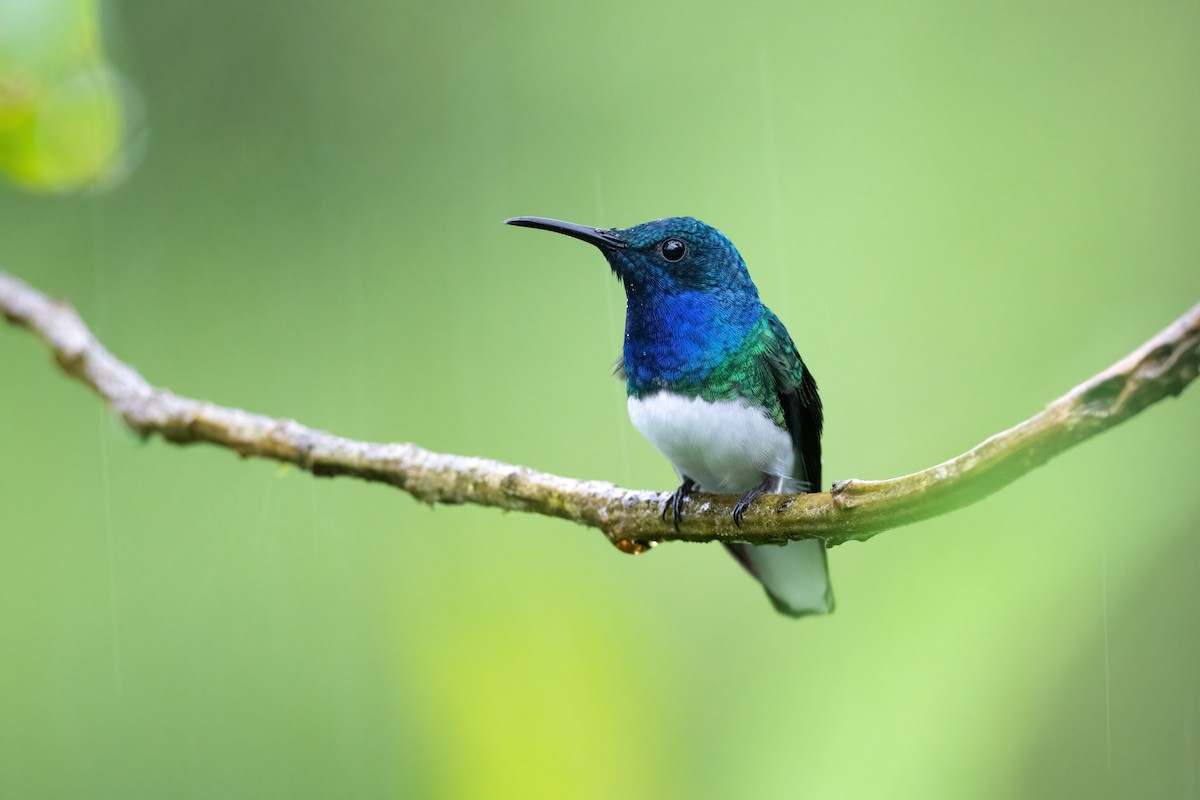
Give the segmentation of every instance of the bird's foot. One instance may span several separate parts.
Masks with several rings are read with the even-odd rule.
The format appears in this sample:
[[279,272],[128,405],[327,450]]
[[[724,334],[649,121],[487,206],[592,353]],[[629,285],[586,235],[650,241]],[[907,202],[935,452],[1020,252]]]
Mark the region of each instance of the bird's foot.
[[765,493],[779,492],[782,486],[782,480],[779,476],[768,475],[764,477],[763,482],[747,491],[739,500],[734,509],[733,514],[735,525],[740,528],[743,516],[757,497]]
[[684,476],[682,484],[669,496],[662,509],[661,518],[665,521],[668,510],[672,515],[673,527],[678,533],[682,519],[682,505],[684,500],[695,488],[695,482],[690,478]]

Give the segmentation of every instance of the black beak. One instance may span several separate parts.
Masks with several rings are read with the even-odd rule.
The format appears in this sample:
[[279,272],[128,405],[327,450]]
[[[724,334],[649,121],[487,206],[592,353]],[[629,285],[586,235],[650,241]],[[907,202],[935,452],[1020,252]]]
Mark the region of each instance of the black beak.
[[547,218],[535,217],[516,217],[505,220],[506,224],[517,226],[541,229],[560,233],[592,244],[604,250],[618,249],[627,247],[628,243],[618,235],[616,231],[609,229],[596,228]]

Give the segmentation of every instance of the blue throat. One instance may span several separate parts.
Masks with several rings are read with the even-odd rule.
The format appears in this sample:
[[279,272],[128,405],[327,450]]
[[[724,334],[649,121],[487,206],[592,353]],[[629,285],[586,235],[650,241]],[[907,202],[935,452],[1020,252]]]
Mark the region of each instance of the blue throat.
[[747,337],[761,318],[762,306],[755,291],[732,289],[722,292],[702,291],[675,291],[666,293],[630,285],[628,293],[624,357],[628,394],[641,396],[661,390],[702,383],[715,368],[743,346]]

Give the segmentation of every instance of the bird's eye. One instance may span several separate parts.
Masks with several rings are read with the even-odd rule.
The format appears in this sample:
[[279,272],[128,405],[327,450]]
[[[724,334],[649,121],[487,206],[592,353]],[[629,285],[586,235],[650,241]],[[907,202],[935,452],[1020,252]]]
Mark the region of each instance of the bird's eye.
[[660,245],[660,252],[665,259],[670,262],[676,262],[682,259],[686,253],[687,248],[684,242],[675,238],[670,238],[663,241]]

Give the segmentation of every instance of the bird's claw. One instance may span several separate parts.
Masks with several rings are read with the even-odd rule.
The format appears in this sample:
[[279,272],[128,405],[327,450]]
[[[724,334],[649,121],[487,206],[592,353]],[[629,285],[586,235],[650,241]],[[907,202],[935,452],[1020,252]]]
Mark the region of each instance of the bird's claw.
[[748,495],[743,497],[735,506],[733,512],[733,517],[736,527],[740,528],[742,523],[743,516],[749,508],[751,503],[757,494],[752,495],[748,493]]
[[748,511],[753,501],[760,495],[773,491],[778,491],[780,482],[778,477],[767,475],[761,484],[747,491],[738,501],[733,511],[733,517],[736,527],[740,528],[744,514]]
[[690,478],[685,478],[682,484],[669,496],[662,509],[661,517],[665,522],[668,509],[671,513],[674,530],[679,531],[682,519],[682,510],[683,502],[694,488],[694,483]]

